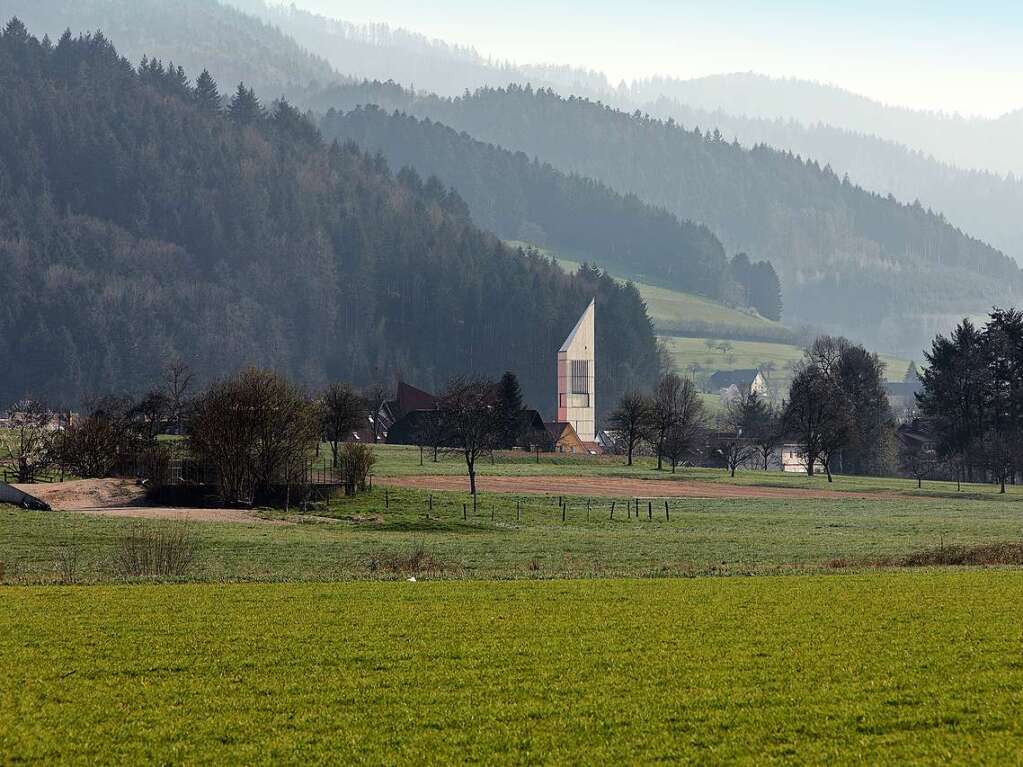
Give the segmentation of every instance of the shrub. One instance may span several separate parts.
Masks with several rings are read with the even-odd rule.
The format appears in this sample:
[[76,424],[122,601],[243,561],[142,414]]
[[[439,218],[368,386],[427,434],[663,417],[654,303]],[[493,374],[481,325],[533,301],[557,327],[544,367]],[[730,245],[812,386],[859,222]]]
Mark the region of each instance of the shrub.
[[368,445],[356,443],[345,443],[340,450],[339,463],[342,481],[346,495],[351,496],[366,490],[369,473],[376,462],[376,457],[372,449]]
[[152,527],[137,521],[131,525],[127,534],[120,539],[114,560],[114,571],[121,578],[156,577],[179,577],[185,575],[196,557],[199,544],[186,522],[172,526]]

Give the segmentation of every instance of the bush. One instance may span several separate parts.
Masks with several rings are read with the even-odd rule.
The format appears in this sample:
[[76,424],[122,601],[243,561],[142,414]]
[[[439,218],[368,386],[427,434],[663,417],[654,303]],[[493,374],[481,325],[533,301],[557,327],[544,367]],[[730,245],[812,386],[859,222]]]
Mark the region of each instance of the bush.
[[351,496],[366,490],[369,474],[376,462],[376,457],[372,449],[368,445],[356,443],[345,443],[340,450],[339,463],[342,481],[346,495]]
[[119,577],[126,578],[153,577],[180,577],[186,574],[197,554],[198,543],[187,523],[166,527],[151,527],[139,522],[132,524],[128,533],[120,539],[114,561],[114,570]]

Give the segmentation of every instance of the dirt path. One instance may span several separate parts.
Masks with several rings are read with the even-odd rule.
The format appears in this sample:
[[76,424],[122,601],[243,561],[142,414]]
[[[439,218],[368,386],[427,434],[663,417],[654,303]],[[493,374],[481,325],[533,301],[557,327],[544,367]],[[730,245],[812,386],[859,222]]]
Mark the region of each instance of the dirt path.
[[289,521],[262,518],[249,511],[236,509],[218,509],[180,508],[151,506],[144,504],[144,490],[133,481],[120,479],[94,479],[45,484],[19,485],[15,487],[44,501],[55,511],[71,511],[92,516],[106,516],[130,518],[242,523],[251,524],[293,524]]
[[[647,498],[764,499],[817,499],[830,498],[879,500],[894,497],[882,494],[852,493],[811,489],[744,486],[677,480],[652,480],[606,477],[506,477],[482,476],[477,478],[478,487],[481,492],[533,495],[571,495],[616,498]],[[377,484],[426,490],[467,492],[467,480],[464,476],[413,476],[376,479]]]

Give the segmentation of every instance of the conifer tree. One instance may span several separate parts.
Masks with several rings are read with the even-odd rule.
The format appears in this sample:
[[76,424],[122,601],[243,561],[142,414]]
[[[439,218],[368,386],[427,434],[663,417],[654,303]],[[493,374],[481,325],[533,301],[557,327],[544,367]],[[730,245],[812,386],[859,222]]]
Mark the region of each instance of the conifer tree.
[[250,125],[260,122],[264,116],[264,110],[254,91],[245,87],[244,83],[240,83],[235,94],[232,98],[228,108],[228,113],[237,124]]
[[221,97],[219,93],[217,83],[208,70],[204,70],[197,79],[194,94],[194,101],[196,105],[202,112],[209,113],[218,113],[221,109]]

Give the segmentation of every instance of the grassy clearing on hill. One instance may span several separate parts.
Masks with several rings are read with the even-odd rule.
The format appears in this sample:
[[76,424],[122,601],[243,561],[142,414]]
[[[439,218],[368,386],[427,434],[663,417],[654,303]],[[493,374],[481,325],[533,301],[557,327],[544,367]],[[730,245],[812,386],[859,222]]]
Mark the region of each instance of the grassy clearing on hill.
[[[642,277],[634,274],[631,278],[645,301],[656,331],[667,335],[682,334],[700,329],[710,335],[751,335],[755,337],[773,338],[780,339],[792,333],[780,323],[768,320],[754,313],[739,310],[705,297],[653,285],[643,281]],[[575,273],[583,263],[578,260],[564,258],[552,251],[540,249],[545,254],[556,259],[559,264],[566,272]],[[512,242],[513,246],[528,247],[528,243]],[[615,274],[622,282],[631,277]]]
[[[772,384],[783,382],[787,383],[791,378],[790,366],[803,358],[803,349],[794,345],[754,341],[729,341],[732,347],[728,352],[708,348],[707,339],[666,336],[659,339],[665,344],[675,363],[676,369],[683,373],[688,373],[691,366],[696,365],[708,374],[720,370],[730,370],[760,368],[766,363],[772,363],[776,370],[770,377]],[[910,361],[886,355],[879,355],[887,367],[886,372],[889,381],[902,381]]]
[[1015,572],[890,574],[797,578],[616,581],[174,586],[4,589],[0,619],[0,753],[7,762],[70,763],[539,763],[1013,763],[1023,747],[1023,670],[1019,609],[1023,583]]

